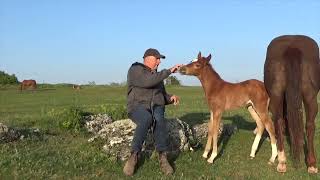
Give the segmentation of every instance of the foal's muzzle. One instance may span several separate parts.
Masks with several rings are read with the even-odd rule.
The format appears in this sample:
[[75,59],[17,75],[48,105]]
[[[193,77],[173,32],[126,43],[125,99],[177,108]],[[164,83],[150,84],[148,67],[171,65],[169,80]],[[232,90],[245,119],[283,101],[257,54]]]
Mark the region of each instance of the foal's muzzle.
[[186,68],[187,67],[184,66],[180,67],[179,72],[180,74],[185,75],[186,73]]

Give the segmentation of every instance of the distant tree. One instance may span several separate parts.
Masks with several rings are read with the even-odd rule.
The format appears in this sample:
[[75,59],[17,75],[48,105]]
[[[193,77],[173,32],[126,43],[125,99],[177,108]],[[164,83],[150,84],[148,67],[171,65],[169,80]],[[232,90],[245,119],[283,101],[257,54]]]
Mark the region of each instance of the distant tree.
[[96,85],[95,81],[90,81],[87,83],[91,86],[95,86]]
[[165,84],[167,85],[171,85],[180,86],[181,85],[180,80],[178,80],[176,76],[170,76],[166,79],[165,80]]
[[18,84],[19,82],[16,76],[15,75],[15,74],[10,75],[4,72],[5,71],[0,71],[0,84]]
[[120,84],[116,82],[112,82],[111,81],[110,86],[120,86]]
[[117,82],[112,82],[108,85],[113,86],[125,86],[128,84],[126,83],[128,82],[124,81],[119,83]]
[[127,81],[124,81],[120,83],[120,86],[126,86],[127,85]]

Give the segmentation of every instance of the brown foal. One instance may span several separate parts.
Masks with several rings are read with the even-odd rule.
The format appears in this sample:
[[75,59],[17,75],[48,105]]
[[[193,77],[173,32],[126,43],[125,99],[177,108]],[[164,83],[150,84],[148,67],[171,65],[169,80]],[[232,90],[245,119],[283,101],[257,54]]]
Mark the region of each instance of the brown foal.
[[215,70],[214,70],[209,62],[211,58],[211,54],[207,57],[202,57],[200,51],[197,59],[189,64],[180,68],[180,73],[186,75],[192,75],[197,76],[201,83],[205,93],[206,98],[210,111],[210,120],[208,124],[208,137],[205,149],[203,155],[204,159],[208,157],[208,153],[212,148],[212,152],[210,157],[207,161],[212,164],[217,155],[218,130],[222,115],[225,110],[237,108],[244,106],[246,106],[252,117],[256,121],[257,127],[257,132],[251,150],[250,157],[254,158],[262,135],[265,128],[268,132],[271,140],[272,154],[269,161],[273,163],[277,155],[277,150],[274,126],[272,121],[268,114],[268,106],[269,98],[263,83],[257,80],[249,80],[238,83],[230,83],[223,80]]

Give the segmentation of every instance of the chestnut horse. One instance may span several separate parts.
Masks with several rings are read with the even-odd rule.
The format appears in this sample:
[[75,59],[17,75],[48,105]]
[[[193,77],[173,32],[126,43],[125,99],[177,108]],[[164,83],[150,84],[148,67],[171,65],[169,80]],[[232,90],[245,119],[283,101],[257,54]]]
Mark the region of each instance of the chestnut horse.
[[28,88],[36,89],[37,88],[36,81],[34,80],[23,80],[20,87],[20,91],[21,91]]
[[317,43],[312,39],[306,36],[298,35],[287,35],[278,37],[272,40],[268,47],[266,57],[264,68],[264,80],[266,88],[270,98],[270,110],[273,116],[275,123],[276,137],[277,135],[278,159],[279,163],[277,167],[277,171],[282,172],[286,172],[286,158],[284,150],[284,137],[285,119],[287,122],[287,126],[289,131],[291,148],[295,163],[299,163],[303,151],[304,137],[302,100],[305,108],[306,117],[307,153],[306,159],[309,173],[317,173],[316,160],[314,148],[315,118],[318,111],[317,96],[320,86],[320,72],[319,49]]
[[250,157],[254,158],[262,135],[265,128],[268,132],[271,140],[272,154],[269,160],[270,163],[274,163],[277,153],[276,141],[275,137],[274,126],[272,121],[268,114],[268,105],[269,97],[262,82],[254,79],[245,81],[238,83],[230,83],[223,80],[215,70],[214,70],[209,62],[211,58],[211,54],[207,57],[202,57],[200,51],[197,60],[180,68],[180,72],[181,74],[197,76],[201,83],[205,93],[206,98],[210,111],[210,120],[208,124],[208,137],[205,149],[203,155],[206,159],[212,147],[212,152],[210,157],[207,161],[212,164],[217,155],[218,130],[222,115],[225,110],[237,108],[244,106],[246,106],[252,117],[256,121],[257,127],[257,132],[251,150]]

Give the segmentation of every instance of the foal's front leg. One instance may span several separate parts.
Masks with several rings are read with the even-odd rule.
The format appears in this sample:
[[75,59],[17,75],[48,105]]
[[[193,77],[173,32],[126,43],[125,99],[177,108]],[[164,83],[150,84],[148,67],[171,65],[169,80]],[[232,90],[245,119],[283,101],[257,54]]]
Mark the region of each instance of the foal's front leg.
[[212,148],[213,146],[212,152],[210,158],[206,161],[212,164],[214,160],[217,155],[217,150],[218,150],[217,146],[218,140],[218,134],[221,118],[221,116],[222,112],[218,111],[217,111],[213,113],[212,134]]
[[205,150],[202,156],[205,158],[209,157],[208,156],[209,151],[212,149],[212,143],[213,131],[212,127],[213,129],[213,113],[214,112],[210,111],[210,119],[208,123],[208,134],[206,146],[205,145]]

